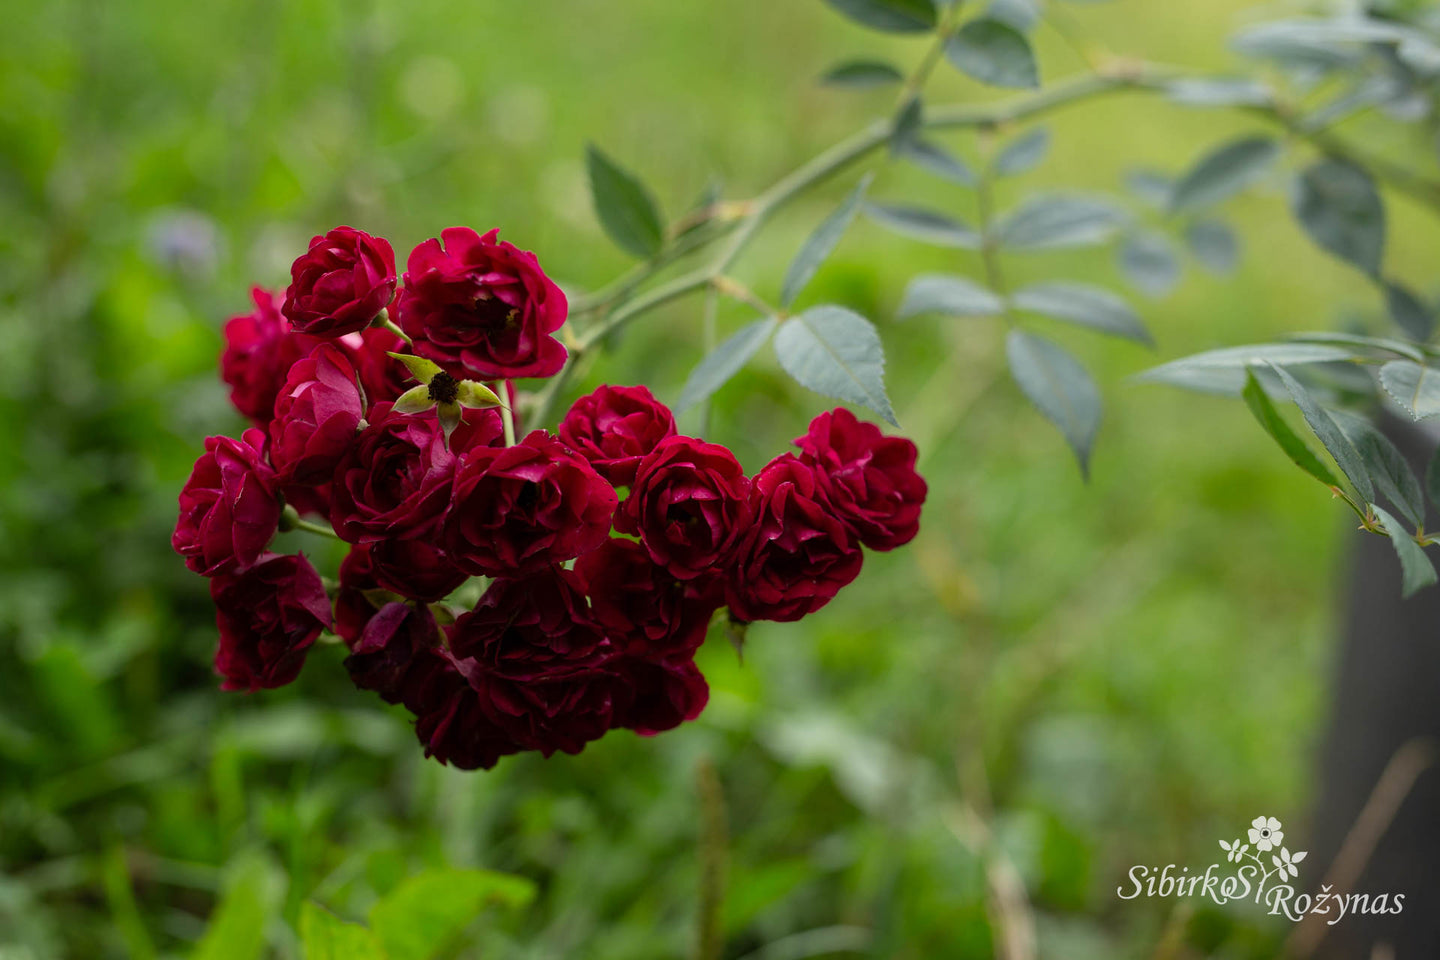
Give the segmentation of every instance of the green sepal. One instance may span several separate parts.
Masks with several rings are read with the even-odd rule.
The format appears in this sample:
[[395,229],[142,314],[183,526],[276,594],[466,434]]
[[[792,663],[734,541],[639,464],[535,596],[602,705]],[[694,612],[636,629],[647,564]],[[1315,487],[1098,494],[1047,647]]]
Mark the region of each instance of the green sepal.
[[439,421],[443,429],[446,446],[448,447],[451,434],[462,422],[463,410],[459,403],[441,403],[436,405]]
[[388,352],[389,356],[402,362],[414,378],[427,386],[435,376],[443,370],[433,361],[417,356]]
[[497,394],[482,383],[470,380],[463,380],[457,383],[458,391],[457,401],[460,406],[473,409],[488,409],[505,405]]
[[403,414],[417,414],[431,409],[437,403],[429,396],[429,385],[421,384],[408,390],[395,401],[393,408],[396,412]]

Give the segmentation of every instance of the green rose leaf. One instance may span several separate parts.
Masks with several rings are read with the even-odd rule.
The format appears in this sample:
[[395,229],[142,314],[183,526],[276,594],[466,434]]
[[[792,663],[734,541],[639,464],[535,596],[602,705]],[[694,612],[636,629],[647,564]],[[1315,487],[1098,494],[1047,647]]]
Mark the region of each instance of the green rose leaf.
[[1239,396],[1246,382],[1246,369],[1253,366],[1267,389],[1274,385],[1284,395],[1268,366],[1271,362],[1287,365],[1348,361],[1356,357],[1356,352],[1336,346],[1298,343],[1261,344],[1217,349],[1175,360],[1141,373],[1137,379],[1143,382],[1160,383],[1203,392]]
[[904,78],[900,71],[887,63],[876,61],[849,61],[833,67],[823,75],[820,82],[824,85],[856,89],[866,89],[902,83]]
[[1380,370],[1380,381],[1386,392],[1417,421],[1440,415],[1440,370],[1407,360],[1397,360],[1385,364]]
[[1280,378],[1285,387],[1299,407],[1307,423],[1365,502],[1372,501],[1375,497],[1373,484],[1358,452],[1327,411],[1318,404],[1308,390],[1284,367],[1271,362],[1270,367]]
[[1329,469],[1280,415],[1275,405],[1252,371],[1247,369],[1243,398],[1255,418],[1297,466],[1328,487],[1340,487],[1340,482]]
[[1153,347],[1153,339],[1135,312],[1124,299],[1105,289],[1084,284],[1067,282],[1046,282],[1023,288],[1012,295],[1011,302],[1016,309],[1074,324]]
[[1408,461],[1389,438],[1385,436],[1366,418],[1352,413],[1337,411],[1330,414],[1360,455],[1377,492],[1392,503],[1412,526],[1417,529],[1423,526],[1425,512],[1423,492],[1420,483]]
[[639,179],[619,166],[592,143],[587,148],[587,166],[596,215],[608,236],[621,248],[635,256],[643,258],[653,257],[662,247],[664,236],[663,222],[656,203],[648,189]]
[[942,247],[973,250],[980,248],[981,238],[976,231],[959,221],[930,210],[906,205],[867,203],[863,207],[867,216],[876,223],[900,235]]
[[995,316],[1004,312],[1005,302],[993,292],[965,278],[945,275],[923,275],[911,281],[896,317],[903,320],[925,313],[936,313],[956,317],[976,317]]
[[872,174],[866,174],[841,204],[815,231],[807,240],[789,267],[782,286],[781,307],[788,309],[837,246],[851,223],[873,178]]
[[937,23],[937,10],[931,0],[825,0],[830,6],[856,23],[879,31],[899,33],[918,33],[933,30]]
[[1039,86],[1038,68],[1033,51],[1025,35],[1014,27],[998,19],[983,17],[965,24],[946,44],[946,56],[955,67],[974,79],[988,85],[1011,88],[1034,88]]
[[259,960],[266,948],[265,928],[277,905],[278,884],[283,882],[272,862],[260,852],[248,852],[240,855],[228,869],[219,902],[199,943],[190,956],[192,960]]
[[867,319],[845,308],[828,305],[813,308],[782,323],[774,339],[775,352],[782,367],[800,384],[819,393],[868,407],[893,425],[898,426],[883,383],[884,357],[879,334]]
[[1223,275],[1233,272],[1239,260],[1239,241],[1234,232],[1227,224],[1217,220],[1197,220],[1189,226],[1186,232],[1186,241],[1191,253],[1201,265],[1213,273]]
[[1123,210],[1107,199],[1076,196],[1042,196],[1026,201],[997,226],[997,239],[1005,247],[1017,250],[1039,250],[1096,245],[1105,242],[1126,222],[1127,216]]
[[1029,171],[1039,165],[1045,158],[1048,153],[1051,141],[1048,130],[1040,127],[1022,135],[1005,146],[996,157],[993,168],[996,173],[1003,176],[1016,175]]
[[1372,275],[1379,273],[1385,247],[1386,213],[1376,185],[1367,171],[1345,161],[1329,158],[1312,165],[1298,178],[1293,201],[1293,213],[1314,242],[1323,249]]
[[974,187],[978,180],[972,170],[960,159],[932,141],[912,138],[895,146],[895,153],[920,168],[944,180],[963,186]]
[[1087,371],[1071,354],[1052,342],[1022,330],[1014,329],[1007,336],[1007,356],[1012,376],[1023,393],[1061,432],[1075,453],[1083,474],[1088,478],[1088,461],[1101,420],[1101,401],[1098,389]]
[[776,318],[768,317],[750,323],[718,345],[691,373],[675,406],[676,413],[685,410],[703,401],[712,395],[749,362],[749,361],[768,340],[779,323]]
[[1426,492],[1432,504],[1440,508],[1440,447],[1437,447],[1427,466],[1425,481]]
[[1144,230],[1130,233],[1122,244],[1119,251],[1119,265],[1126,278],[1136,289],[1153,298],[1163,298],[1173,292],[1180,279],[1180,264],[1169,238],[1158,231]]
[[1377,505],[1371,504],[1370,508],[1375,514],[1391,542],[1400,561],[1402,572],[1402,595],[1407,598],[1419,591],[1437,582],[1437,575],[1432,561],[1411,535],[1397,519]]
[[1265,174],[1280,152],[1280,145],[1270,137],[1248,137],[1225,144],[1200,159],[1176,184],[1171,199],[1171,212],[1190,212],[1214,206],[1239,193]]
[[1434,330],[1434,310],[1408,288],[1396,282],[1387,282],[1385,286],[1387,310],[1391,318],[1408,336],[1417,341],[1422,342],[1429,340]]

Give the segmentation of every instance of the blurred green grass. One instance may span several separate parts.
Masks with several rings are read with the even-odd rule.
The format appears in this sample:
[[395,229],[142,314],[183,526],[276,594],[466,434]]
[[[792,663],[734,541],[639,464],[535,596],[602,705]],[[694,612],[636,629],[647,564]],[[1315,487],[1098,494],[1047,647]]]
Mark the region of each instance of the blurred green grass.
[[[1109,406],[1090,485],[1004,375],[999,331],[973,321],[890,321],[907,277],[923,270],[979,271],[971,255],[930,249],[858,224],[802,302],[851,302],[882,325],[901,425],[920,441],[931,493],[921,537],[903,552],[870,556],[860,581],[804,624],[755,626],[742,662],[716,637],[702,654],[713,702],[699,723],[651,741],[615,734],[575,758],[517,758],[484,775],[461,774],[422,760],[405,721],[347,686],[335,649],[317,650],[296,688],[247,698],[217,692],[209,670],[214,634],[205,586],[168,551],[175,497],[205,434],[239,429],[214,371],[222,321],[245,307],[250,282],[277,285],[309,236],[342,221],[391,237],[400,252],[452,223],[500,228],[575,290],[599,285],[628,266],[592,221],[580,158],[591,139],[646,176],[673,216],[717,177],[744,198],[890,105],[886,95],[824,91],[812,78],[845,55],[919,56],[919,41],[875,38],[833,16],[819,3],[538,0],[523,5],[278,2],[218,3],[64,1],[11,8],[0,49],[0,661],[0,942],[20,958],[133,956],[137,936],[176,956],[201,934],[229,864],[262,861],[273,880],[276,916],[291,922],[309,897],[350,918],[421,865],[483,866],[536,878],[541,898],[525,913],[480,919],[474,937],[485,957],[674,957],[689,951],[696,907],[697,761],[717,762],[730,813],[729,957],[804,930],[844,924],[873,929],[875,957],[990,956],[982,860],[951,828],[964,804],[978,810],[1022,872],[1040,924],[1043,957],[1146,957],[1170,915],[1113,899],[1128,864],[1195,860],[1262,808],[1299,820],[1307,809],[1333,629],[1330,596],[1344,522],[1326,499],[1271,450],[1240,405],[1125,383],[1159,358],[1331,324],[1338,308],[1375,309],[1375,293],[1306,245],[1272,184],[1232,204],[1247,250],[1239,275],[1220,281],[1191,268],[1172,300],[1143,304],[1159,353],[1064,336],[1099,372]],[[1052,160],[1001,193],[1006,204],[1039,187],[1115,190],[1134,165],[1177,171],[1215,140],[1254,123],[1127,95],[1055,116]],[[1224,38],[1257,4],[1116,2],[1063,8],[1079,43],[1205,68],[1233,66]],[[711,432],[758,468],[829,403],[794,386],[765,357],[717,396]],[[636,325],[580,383],[644,381],[672,401],[700,353],[696,302]],[[802,200],[760,238],[739,274],[772,294],[792,253],[845,186]],[[1195,920],[1196,937],[1232,956],[1268,956],[1276,931],[1229,914]],[[1119,281],[1107,253],[1015,256],[1012,276]],[[1392,273],[1419,281],[1435,232],[1393,197]],[[963,191],[886,167],[874,191],[973,214]],[[1070,44],[1042,29],[1042,64],[1051,79],[1082,68]],[[201,242],[193,260],[158,257],[155,240],[190,222]],[[995,96],[946,74],[936,99]],[[267,932],[282,957],[296,954],[277,918]],[[973,155],[971,135],[946,140]]]

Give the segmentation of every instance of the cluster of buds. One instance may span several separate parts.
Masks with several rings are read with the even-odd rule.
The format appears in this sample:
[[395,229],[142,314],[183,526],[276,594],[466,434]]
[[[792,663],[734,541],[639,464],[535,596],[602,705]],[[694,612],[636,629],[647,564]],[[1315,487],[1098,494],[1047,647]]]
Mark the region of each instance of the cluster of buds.
[[[694,655],[722,608],[731,621],[796,620],[822,607],[861,571],[863,548],[890,550],[914,538],[927,486],[915,471],[916,447],[838,409],[818,416],[796,446],[749,477],[727,447],[678,434],[672,412],[643,386],[604,386],[574,402],[556,431],[516,432],[512,379],[553,377],[568,357],[556,334],[567,318],[567,300],[529,252],[466,228],[453,228],[415,248],[400,279],[387,241],[341,226],[311,241],[282,297],[257,288],[254,311],[228,322],[221,370],[236,408],[255,424],[239,438],[211,437],[182,492],[173,545],[193,571],[210,578],[220,638],[215,662],[226,689],[255,691],[291,683],[320,634],[330,630],[348,646],[347,670],[354,683],[410,710],[428,755],[462,768],[489,768],[505,755],[527,750],[575,752],[613,728],[656,734],[698,716],[709,696]],[[352,548],[328,585],[304,555],[271,552],[275,533],[298,527],[332,533]],[[473,577],[484,587],[472,609],[460,605]]]

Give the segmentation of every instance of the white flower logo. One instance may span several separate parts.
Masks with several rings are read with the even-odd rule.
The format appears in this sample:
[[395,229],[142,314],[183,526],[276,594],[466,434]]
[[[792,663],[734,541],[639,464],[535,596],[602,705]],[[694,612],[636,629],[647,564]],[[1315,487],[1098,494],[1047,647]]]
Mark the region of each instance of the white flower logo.
[[1281,829],[1282,825],[1278,819],[1272,817],[1268,818],[1262,816],[1254,819],[1248,832],[1249,841],[1260,851],[1268,852],[1281,846],[1284,835]]
[[1221,846],[1227,853],[1227,861],[1237,863],[1244,857],[1249,849],[1249,844],[1243,844],[1238,838],[1232,842],[1219,841]]
[[1294,865],[1304,860],[1306,856],[1306,851],[1298,852],[1292,856],[1288,850],[1282,847],[1279,856],[1272,856],[1271,861],[1275,865],[1278,876],[1283,879],[1287,877],[1298,877],[1298,871]]

